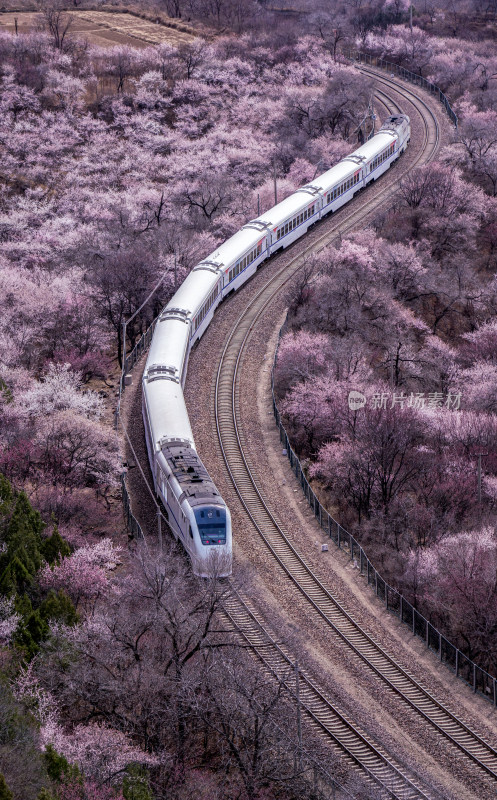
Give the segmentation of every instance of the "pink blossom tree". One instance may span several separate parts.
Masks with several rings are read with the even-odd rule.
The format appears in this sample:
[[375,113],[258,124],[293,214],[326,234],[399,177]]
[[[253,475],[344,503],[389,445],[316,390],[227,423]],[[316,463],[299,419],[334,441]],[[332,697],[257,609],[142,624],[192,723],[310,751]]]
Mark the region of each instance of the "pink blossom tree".
[[60,564],[56,564],[51,567],[47,564],[41,570],[38,577],[41,588],[46,591],[63,589],[71,598],[77,607],[80,603],[84,606],[110,591],[110,573],[114,571],[120,562],[119,558],[121,549],[113,544],[110,539],[104,539],[94,545],[80,547],[71,555],[64,558]]
[[424,604],[443,622],[449,636],[457,639],[462,645],[470,658],[478,660],[491,670],[495,669],[497,654],[494,641],[497,622],[497,545],[494,532],[490,527],[447,536],[421,554],[418,568]]

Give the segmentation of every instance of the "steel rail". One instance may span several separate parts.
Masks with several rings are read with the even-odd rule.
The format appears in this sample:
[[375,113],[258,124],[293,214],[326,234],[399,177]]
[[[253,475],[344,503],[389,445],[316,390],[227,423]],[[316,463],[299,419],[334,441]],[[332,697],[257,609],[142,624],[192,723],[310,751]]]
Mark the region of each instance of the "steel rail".
[[[497,778],[497,752],[454,714],[442,705],[404,669],[396,664],[378,644],[366,633],[323,585],[293,547],[267,507],[244,452],[236,417],[237,399],[237,376],[241,355],[254,325],[270,302],[297,271],[304,255],[325,245],[332,237],[328,231],[301,254],[276,273],[255,296],[238,320],[224,348],[216,379],[216,426],[224,460],[235,489],[243,505],[263,539],[286,573],[314,608],[361,659],[401,697],[441,734],[459,748],[473,761],[490,775]],[[373,73],[382,84],[408,95],[423,120],[425,131],[423,147],[414,164],[426,163],[433,158],[439,145],[438,123],[429,106],[412,91]],[[386,196],[395,190],[387,187],[362,208],[347,215],[345,227],[341,227],[341,233],[349,230]]]
[[[321,735],[332,740],[349,760],[364,771],[369,782],[386,790],[388,798],[403,800],[428,800],[434,796],[428,794],[414,782],[420,778],[409,776],[405,770],[390,758],[348,719],[344,713],[331,703],[303,670],[298,668],[299,703],[311,722]],[[235,630],[254,651],[271,675],[284,685],[292,698],[296,700],[296,684],[290,685],[289,675],[295,675],[295,665],[291,658],[269,632],[245,599],[237,592],[225,602],[223,611]]]

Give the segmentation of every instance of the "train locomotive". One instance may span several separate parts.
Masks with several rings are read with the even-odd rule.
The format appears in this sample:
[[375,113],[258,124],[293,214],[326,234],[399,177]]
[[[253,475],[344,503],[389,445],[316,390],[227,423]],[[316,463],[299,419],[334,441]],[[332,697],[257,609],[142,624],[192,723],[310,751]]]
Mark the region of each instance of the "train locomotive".
[[290,245],[320,219],[344,205],[358,192],[385,172],[407,147],[410,139],[410,120],[405,114],[397,114],[386,119],[379,132],[339,163],[243,227],[193,269],[158,317],[142,380],[142,409],[148,455],[156,492],[163,505],[174,536],[181,541],[191,559],[194,573],[202,577],[227,577],[231,572],[232,533],[230,512],[197,453],[183,394],[189,354],[208,326],[219,303],[252,276],[260,265],[274,253]]

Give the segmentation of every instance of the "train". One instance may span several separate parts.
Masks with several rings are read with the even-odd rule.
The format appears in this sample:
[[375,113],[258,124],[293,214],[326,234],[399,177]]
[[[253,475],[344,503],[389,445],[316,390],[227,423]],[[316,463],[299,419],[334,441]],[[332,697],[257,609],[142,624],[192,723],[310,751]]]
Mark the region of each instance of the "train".
[[410,120],[406,114],[396,114],[387,118],[378,132],[347,157],[276,205],[244,225],[241,229],[195,266],[157,318],[142,380],[142,410],[148,456],[156,494],[162,505],[173,535],[181,542],[191,560],[194,574],[200,577],[227,577],[231,574],[232,554],[232,533],[230,512],[197,452],[183,394],[190,351],[206,330],[222,300],[246,282],[266,260],[301,237],[319,220],[336,211],[386,171],[408,146],[410,139]]

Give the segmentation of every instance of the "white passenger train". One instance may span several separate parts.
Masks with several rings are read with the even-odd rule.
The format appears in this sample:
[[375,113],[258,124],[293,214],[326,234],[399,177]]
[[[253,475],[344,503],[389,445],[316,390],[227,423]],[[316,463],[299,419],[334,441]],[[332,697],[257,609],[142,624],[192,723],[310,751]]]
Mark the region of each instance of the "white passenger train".
[[182,391],[191,347],[202,335],[211,321],[215,310],[224,297],[241,286],[255,272],[262,262],[303,235],[319,219],[337,210],[368,184],[377,179],[406,148],[410,138],[410,122],[408,116],[399,114],[388,118],[376,135],[335,166],[254,220],[249,222],[193,269],[158,318],[143,376],[143,415],[149,459],[156,492],[164,506],[173,535],[180,539],[191,558],[195,575],[206,577],[214,572],[220,577],[230,575],[232,539],[230,512],[197,454]]

